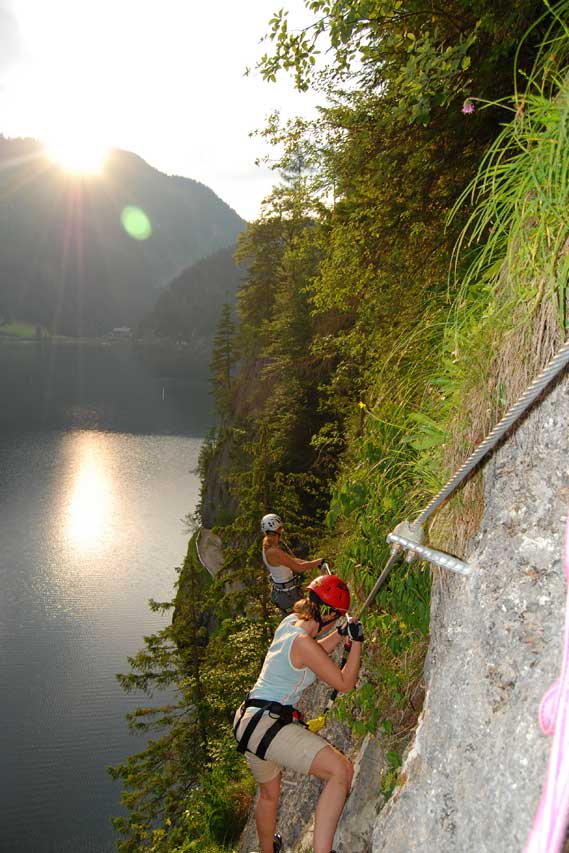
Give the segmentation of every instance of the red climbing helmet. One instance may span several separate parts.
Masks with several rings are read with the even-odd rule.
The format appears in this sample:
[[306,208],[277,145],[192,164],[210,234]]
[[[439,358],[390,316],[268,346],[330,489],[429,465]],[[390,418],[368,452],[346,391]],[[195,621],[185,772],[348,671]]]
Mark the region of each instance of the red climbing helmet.
[[347,584],[337,576],[332,574],[327,574],[315,578],[308,586],[309,593],[311,598],[316,598],[318,603],[322,603],[326,604],[343,615],[348,611],[350,604],[350,593]]

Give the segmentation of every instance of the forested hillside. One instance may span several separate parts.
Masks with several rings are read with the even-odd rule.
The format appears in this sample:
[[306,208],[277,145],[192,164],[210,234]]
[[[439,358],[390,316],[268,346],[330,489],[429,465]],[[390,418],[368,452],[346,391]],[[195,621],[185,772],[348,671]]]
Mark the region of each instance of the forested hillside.
[[[218,427],[202,453],[203,517],[214,523],[225,547],[225,567],[207,591],[200,588],[200,607],[214,610],[219,627],[191,648],[180,639],[177,621],[135,661],[130,685],[150,683],[158,671],[179,687],[180,704],[201,740],[198,760],[186,753],[179,717],[148,755],[135,756],[115,772],[124,782],[131,817],[119,821],[123,850],[214,851],[234,849],[251,784],[231,741],[230,718],[254,677],[276,617],[270,606],[260,555],[259,517],[268,510],[283,515],[291,540],[325,553],[362,601],[384,565],[388,553],[385,537],[403,518],[413,518],[500,416],[567,333],[567,216],[569,9],[566,0],[552,9],[539,0],[502,3],[456,0],[439,7],[397,0],[351,0],[342,4],[313,0],[314,26],[300,33],[282,12],[274,16],[261,69],[268,79],[291,70],[300,88],[315,87],[324,97],[318,121],[281,124],[274,115],[264,132],[280,147],[279,184],[238,242],[237,257],[249,270],[238,294],[238,327],[219,327],[214,381],[219,413]],[[421,680],[429,627],[430,573],[426,565],[403,564],[383,589],[367,617],[366,681],[354,698],[337,703],[336,711],[357,733],[378,732],[387,739],[393,771],[383,787],[389,795],[415,707],[410,700]],[[480,518],[482,496],[476,479],[436,517],[429,531],[431,543],[459,556]],[[328,69],[315,73],[313,60],[321,38],[331,44]],[[183,583],[200,583],[190,550]],[[195,611],[186,624],[197,625]]]
[[25,320],[43,325],[52,333],[91,335],[105,333],[117,325],[134,326],[153,303],[163,287],[188,266],[222,248],[232,246],[245,224],[242,219],[207,187],[191,179],[164,175],[130,152],[114,150],[100,175],[76,176],[64,173],[44,156],[40,143],[30,139],[8,139],[0,136],[0,270],[0,318],[4,320]]
[[146,314],[139,325],[141,336],[152,336],[173,341],[182,341],[190,345],[197,358],[200,354],[207,364],[220,313],[220,306],[226,304],[234,309],[236,294],[245,272],[237,266],[234,257],[235,245],[215,253],[186,269],[161,292],[153,309]]

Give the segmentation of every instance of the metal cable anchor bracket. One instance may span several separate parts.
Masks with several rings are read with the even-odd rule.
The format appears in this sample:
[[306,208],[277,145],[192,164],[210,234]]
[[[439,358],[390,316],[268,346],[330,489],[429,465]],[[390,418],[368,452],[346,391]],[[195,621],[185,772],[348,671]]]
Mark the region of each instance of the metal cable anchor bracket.
[[411,562],[418,557],[440,567],[454,572],[463,576],[471,575],[471,568],[469,564],[457,558],[424,545],[425,534],[422,525],[403,520],[387,537],[387,542],[392,545],[392,553],[401,550],[406,551],[405,562]]

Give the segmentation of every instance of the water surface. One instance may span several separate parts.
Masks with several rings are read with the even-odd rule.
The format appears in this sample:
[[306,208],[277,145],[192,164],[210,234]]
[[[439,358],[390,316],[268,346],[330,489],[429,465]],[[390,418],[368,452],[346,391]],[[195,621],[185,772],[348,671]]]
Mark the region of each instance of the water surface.
[[[199,393],[177,383],[178,404],[172,398],[172,386],[121,353],[122,369],[116,371],[116,353],[94,355],[70,349],[57,355],[59,373],[49,372],[35,353],[37,373],[27,372],[11,351],[10,379],[0,370],[0,399],[4,399],[9,385],[14,393],[14,364],[18,364],[20,380],[27,375],[35,399],[29,399],[18,385],[18,416],[0,412],[0,816],[0,852],[5,853],[102,853],[116,849],[109,815],[118,813],[120,786],[106,774],[106,767],[143,748],[144,742],[128,733],[124,713],[148,701],[144,696],[123,694],[114,676],[128,669],[126,658],[142,647],[142,637],[164,625],[165,617],[148,610],[147,599],[169,600],[188,542],[181,519],[196,507],[199,485],[195,470],[207,412]],[[7,363],[0,346],[0,368]],[[51,391],[46,391],[45,379],[52,380]]]

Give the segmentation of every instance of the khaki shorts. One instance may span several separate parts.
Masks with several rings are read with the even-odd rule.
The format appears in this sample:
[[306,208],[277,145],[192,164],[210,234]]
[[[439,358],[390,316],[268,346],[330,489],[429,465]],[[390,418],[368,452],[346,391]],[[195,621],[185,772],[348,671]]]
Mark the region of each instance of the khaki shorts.
[[[292,723],[283,727],[273,739],[267,751],[265,760],[248,751],[244,754],[251,771],[257,783],[265,783],[271,781],[283,768],[307,775],[314,759],[321,750],[329,745],[326,740],[297,723]],[[262,737],[275,721],[276,717],[264,713],[250,738],[249,745],[252,749],[256,749]],[[238,736],[242,735],[248,722],[258,709],[253,707],[246,710],[237,731]],[[234,725],[238,720],[241,709],[235,714]]]

